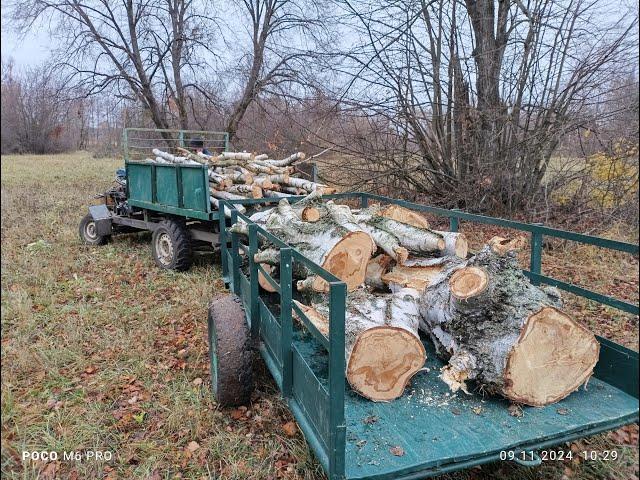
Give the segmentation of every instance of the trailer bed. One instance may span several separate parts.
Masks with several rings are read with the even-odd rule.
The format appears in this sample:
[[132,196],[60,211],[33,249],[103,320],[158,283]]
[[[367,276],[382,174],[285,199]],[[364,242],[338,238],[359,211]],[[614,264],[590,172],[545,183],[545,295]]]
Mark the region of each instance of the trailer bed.
[[[319,461],[332,480],[406,480],[423,478],[499,460],[501,452],[514,454],[533,452],[638,421],[638,353],[600,337],[600,357],[588,384],[558,403],[544,407],[522,407],[523,415],[516,417],[509,412],[509,402],[499,397],[450,392],[438,375],[444,363],[436,356],[431,341],[422,339],[428,355],[425,369],[413,377],[403,396],[389,403],[374,403],[354,393],[345,382],[344,327],[346,304],[346,285],[232,208],[232,203],[224,201],[220,204],[230,211],[230,219],[220,218],[223,275],[230,288],[242,301],[249,326],[267,366]],[[329,336],[321,334],[291,300],[297,295],[293,288],[292,275],[294,264],[300,264],[329,283]],[[252,259],[261,238],[280,249],[279,282]],[[637,246],[547,229],[544,234],[573,240],[637,254]],[[249,244],[241,243],[239,235],[227,229],[239,219],[248,223]],[[607,297],[601,302],[637,314],[637,306]],[[568,284],[560,284],[561,288],[601,301],[603,296]],[[527,229],[528,225],[481,216],[486,223],[505,223],[511,228]],[[540,235],[532,241],[532,265],[536,264],[540,255]],[[278,293],[267,293],[258,286],[259,274],[271,284]],[[529,272],[536,283],[542,275]],[[402,203],[419,211],[420,205]],[[338,194],[334,198],[348,198],[350,194]],[[545,283],[556,282],[551,277],[545,277]]]
[[[588,384],[558,403],[544,407],[523,407],[523,416],[518,418],[508,413],[509,402],[501,398],[474,394],[468,395],[461,391],[452,394],[438,375],[443,362],[437,358],[431,342],[423,341],[428,357],[425,370],[416,375],[402,397],[389,403],[375,403],[361,397],[347,388],[345,395],[346,446],[345,463],[347,479],[390,479],[421,478],[463,468],[468,460],[469,466],[499,460],[501,451],[537,450],[629,423],[637,419],[638,399],[632,388],[633,381],[616,385],[616,380],[608,372],[625,371],[627,375],[637,377],[638,354],[600,338],[601,344],[601,357],[595,374]],[[320,380],[327,383],[328,361],[322,347],[309,335],[295,337],[295,348]],[[404,453],[399,456],[391,452],[392,447],[400,447]]]

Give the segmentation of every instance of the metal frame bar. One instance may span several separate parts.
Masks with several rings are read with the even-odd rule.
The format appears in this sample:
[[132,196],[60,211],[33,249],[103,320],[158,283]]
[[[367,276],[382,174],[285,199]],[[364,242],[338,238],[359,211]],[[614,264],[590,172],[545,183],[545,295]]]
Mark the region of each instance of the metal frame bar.
[[[130,151],[132,148],[137,149],[150,149],[150,148],[133,145],[130,142],[138,140],[152,140],[151,138],[139,137],[131,137],[132,133],[160,133],[171,134],[175,136],[168,139],[177,142],[179,146],[185,148],[185,135],[219,136],[219,139],[209,139],[208,141],[216,143],[216,148],[222,147],[223,151],[228,151],[229,147],[229,132],[207,131],[194,130],[172,129],[138,128],[131,127],[123,129],[123,135],[122,139],[124,156],[125,160],[130,160]],[[161,139],[166,141],[166,138]]]

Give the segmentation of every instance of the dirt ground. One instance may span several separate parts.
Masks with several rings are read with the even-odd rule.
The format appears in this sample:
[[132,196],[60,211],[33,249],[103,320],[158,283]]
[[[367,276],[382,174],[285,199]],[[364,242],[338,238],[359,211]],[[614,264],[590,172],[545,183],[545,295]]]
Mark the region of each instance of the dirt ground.
[[[249,409],[221,409],[210,393],[206,338],[206,307],[210,298],[224,287],[212,255],[202,256],[188,273],[175,273],[158,270],[151,259],[149,234],[123,235],[104,247],[84,247],[78,240],[77,225],[93,195],[109,187],[120,160],[97,160],[82,152],[70,155],[1,157],[2,188],[2,477],[9,479],[153,479],[321,479],[325,476],[289,414],[266,370],[258,366],[258,385]],[[451,479],[638,479],[637,424],[557,448],[564,449],[616,450],[618,460],[546,462],[541,468],[529,469],[503,461],[440,478]],[[549,243],[545,255],[544,271],[631,300],[638,301],[637,259],[569,244]],[[637,350],[638,318],[568,296],[568,309],[596,332]],[[476,246],[500,230],[477,229],[465,224],[463,228]],[[22,460],[23,451],[59,451],[58,461]],[[61,458],[64,451],[72,454],[72,459]],[[607,235],[620,236],[614,227]]]

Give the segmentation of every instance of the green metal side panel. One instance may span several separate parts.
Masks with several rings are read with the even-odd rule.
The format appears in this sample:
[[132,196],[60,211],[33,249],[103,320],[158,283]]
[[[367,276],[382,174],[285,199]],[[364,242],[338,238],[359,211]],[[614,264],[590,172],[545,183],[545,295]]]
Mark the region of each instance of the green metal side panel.
[[329,397],[326,389],[319,380],[308,362],[312,362],[312,359],[306,360],[295,346],[292,350],[293,366],[293,396],[305,414],[318,436],[320,443],[325,450],[328,450],[329,438]]
[[280,352],[281,352],[281,329],[278,321],[260,298],[259,302],[260,318],[260,337],[264,342],[269,351],[270,354],[274,359],[280,367],[282,363]]
[[178,191],[177,168],[173,166],[157,165],[156,168],[156,199],[159,204],[164,205],[179,207],[178,198]]
[[181,170],[182,178],[182,198],[183,208],[198,210],[206,209],[206,207],[208,200],[208,192],[204,190],[209,184],[203,182],[203,172],[199,169],[194,169],[184,168]]
[[150,165],[143,164],[127,163],[127,178],[128,196],[130,200],[136,200],[146,202],[150,202],[153,200],[152,196],[152,173]]
[[219,216],[217,211],[211,209],[208,193],[208,178],[206,168],[198,166],[171,165],[131,162],[126,162],[127,174],[128,201],[131,206],[189,218],[204,220],[217,220]]

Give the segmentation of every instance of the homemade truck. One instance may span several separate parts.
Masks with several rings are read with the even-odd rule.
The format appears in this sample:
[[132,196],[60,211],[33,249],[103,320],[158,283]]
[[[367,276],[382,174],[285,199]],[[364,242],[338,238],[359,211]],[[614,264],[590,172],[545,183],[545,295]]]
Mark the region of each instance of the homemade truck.
[[[451,394],[436,373],[443,364],[436,356],[429,341],[423,341],[428,355],[425,371],[416,375],[402,397],[390,403],[370,402],[351,391],[345,384],[344,328],[347,285],[238,212],[236,205],[241,202],[247,210],[267,207],[279,199],[220,201],[221,212],[212,212],[205,197],[191,190],[208,186],[205,168],[144,164],[126,156],[126,186],[110,204],[107,195],[103,208],[92,209],[81,225],[81,237],[91,243],[101,243],[110,234],[139,229],[153,230],[153,254],[161,268],[186,268],[180,261],[180,246],[188,240],[210,242],[221,249],[223,279],[232,293],[214,298],[208,311],[208,333],[212,391],[220,404],[228,406],[249,402],[252,386],[252,354],[257,348],[315,454],[330,479],[418,479],[505,459],[529,466],[541,465],[540,450],[638,421],[638,353],[598,336],[601,357],[587,386],[558,403],[544,407],[525,407],[523,417],[511,416],[506,399],[461,393]],[[546,284],[618,310],[638,315],[638,306],[542,274],[543,238],[552,237],[638,256],[638,245],[569,232],[549,227],[436,208],[360,192],[327,196],[337,201],[357,202],[364,208],[372,201],[393,204],[449,219],[450,230],[457,231],[461,221],[496,225],[527,233],[531,239],[530,266],[524,272],[534,284]],[[329,283],[329,334],[325,338],[294,302],[292,272],[298,261]],[[262,239],[279,248],[279,278],[275,278],[252,258]],[[248,224],[248,239],[228,229],[240,219]],[[271,285],[275,293],[266,292],[258,282],[259,275]],[[597,458],[611,457],[612,452],[596,452]],[[579,452],[584,457],[593,458],[593,452]]]

